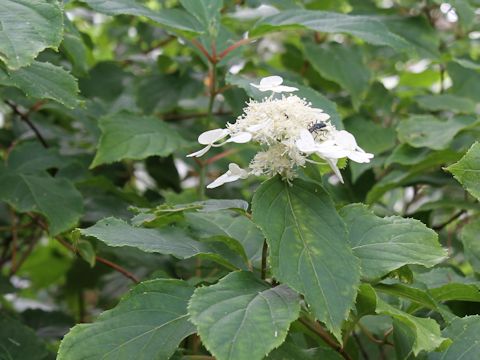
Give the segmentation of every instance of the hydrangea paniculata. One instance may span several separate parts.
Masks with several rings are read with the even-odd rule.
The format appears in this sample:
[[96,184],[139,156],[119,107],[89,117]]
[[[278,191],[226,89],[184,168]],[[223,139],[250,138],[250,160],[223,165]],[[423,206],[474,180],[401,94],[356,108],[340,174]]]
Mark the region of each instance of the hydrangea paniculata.
[[272,96],[265,98],[261,101],[250,100],[243,114],[239,116],[233,124],[228,123],[225,129],[216,129],[207,131],[201,134],[198,139],[199,143],[206,146],[202,149],[186,156],[201,157],[212,147],[218,147],[230,142],[240,143],[255,142],[261,146],[262,150],[258,152],[250,162],[248,169],[241,169],[237,164],[231,163],[228,171],[206,187],[213,188],[238,179],[244,179],[251,175],[258,176],[265,175],[271,177],[278,174],[284,179],[289,181],[296,177],[296,168],[305,166],[307,162],[315,162],[308,157],[314,153],[327,162],[337,176],[343,182],[341,174],[337,166],[338,159],[347,157],[353,161],[361,163],[369,162],[374,154],[367,153],[358,146],[353,135],[344,130],[338,130],[330,123],[330,116],[321,109],[314,108],[308,101],[292,94],[286,95],[282,94],[280,98],[273,98],[273,93],[295,92],[297,88],[282,85],[283,79],[277,75],[261,79],[260,84],[250,84],[262,91],[272,91]]

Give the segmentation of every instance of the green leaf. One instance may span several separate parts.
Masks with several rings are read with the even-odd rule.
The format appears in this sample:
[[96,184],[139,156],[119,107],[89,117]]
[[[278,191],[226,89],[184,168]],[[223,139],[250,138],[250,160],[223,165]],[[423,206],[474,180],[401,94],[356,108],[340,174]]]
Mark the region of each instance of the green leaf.
[[403,143],[407,143],[414,147],[427,147],[432,149],[439,150],[447,148],[457,133],[472,125],[477,121],[476,118],[467,116],[458,116],[445,121],[439,119],[431,115],[413,115],[406,119],[401,121],[397,128],[399,140]]
[[105,116],[99,120],[99,126],[102,132],[96,155],[91,165],[92,168],[102,164],[128,159],[140,160],[152,155],[164,156],[168,156],[180,147],[185,143],[184,139],[166,123],[153,116],[142,116],[127,112],[121,112],[116,114]]
[[480,73],[474,69],[472,69],[472,64],[469,60],[463,61],[452,62],[447,64],[447,71],[453,82],[453,86],[448,90],[453,94],[466,97],[478,102],[480,101]]
[[61,67],[48,63],[35,61],[31,64],[17,70],[13,70],[7,73],[0,69],[0,84],[4,85],[17,87],[21,90],[29,97],[36,99],[50,99],[58,102],[69,108],[74,108],[79,104],[80,100],[78,96],[79,91],[77,81],[72,75]]
[[27,65],[31,63],[38,53],[47,48],[52,48],[56,49],[61,43],[63,32],[63,11],[62,7],[58,1],[44,0],[2,0],[2,5],[0,8],[0,60],[4,62],[8,68],[14,70]]
[[179,228],[172,227],[168,227],[157,229],[150,229],[131,226],[122,220],[111,217],[102,220],[87,229],[78,229],[82,235],[94,237],[108,245],[114,247],[131,246],[146,252],[172,255],[178,258],[184,259],[199,255],[202,255],[214,261],[216,261],[230,268],[246,268],[242,258],[243,252],[242,246],[236,241],[232,239],[219,238],[211,242],[199,242],[194,240]]
[[210,34],[215,37],[216,37],[220,23],[220,18],[221,10],[223,6],[223,0],[179,0],[184,8],[197,19],[202,26],[202,28],[206,33]]
[[433,111],[439,111],[443,110],[456,112],[461,113],[475,113],[475,103],[473,100],[463,97],[450,94],[437,94],[435,95],[427,95],[417,98],[417,101],[420,107],[426,110]]
[[260,230],[250,219],[235,212],[222,210],[224,211],[206,212],[195,212],[185,214],[187,222],[198,236],[206,237],[223,235],[228,236],[237,240],[242,244],[245,250],[247,258],[253,263],[259,263],[261,259],[264,236]]
[[255,277],[252,272],[234,272],[223,278],[215,285],[196,289],[190,301],[188,309],[193,323],[197,326],[198,332],[206,348],[218,359],[227,360],[243,359],[260,360],[273,349],[283,343],[287,334],[291,322],[298,318],[300,310],[300,300],[299,295],[285,285],[280,285],[273,288],[268,284]]
[[396,134],[393,128],[389,127],[383,127],[371,120],[361,117],[355,117],[344,120],[346,129],[354,135],[361,148],[376,155],[380,154],[390,149],[395,145],[396,139]]
[[78,73],[84,75],[88,73],[89,65],[89,61],[91,56],[90,51],[87,47],[80,33],[72,22],[65,17],[64,21],[65,31],[63,40],[61,46],[62,51],[66,54],[68,58],[73,65],[74,69],[73,70],[74,73]]
[[81,240],[76,241],[75,246],[76,249],[81,258],[85,260],[90,266],[91,267],[95,267],[96,257],[95,251],[91,243],[88,241],[80,239]]
[[323,188],[313,183],[297,180],[290,185],[276,177],[263,183],[255,193],[253,200],[253,219],[263,230],[269,246],[269,258],[274,278],[288,285],[304,295],[317,319],[325,323],[339,341],[341,341],[341,324],[346,318],[354,302],[360,275],[359,261],[353,254],[349,245],[346,227],[336,211],[333,203]]
[[8,168],[19,172],[33,172],[55,168],[59,168],[66,163],[65,159],[60,156],[57,149],[51,148],[47,149],[45,148],[37,142],[26,142],[16,146],[9,155],[7,162]]
[[465,256],[475,271],[475,272],[480,273],[480,243],[479,239],[480,229],[480,220],[476,220],[469,223],[464,226],[461,232],[460,237],[464,248]]
[[352,204],[341,209],[340,213],[347,225],[351,244],[355,255],[361,259],[362,276],[368,279],[379,278],[398,268],[408,264],[417,264],[430,267],[442,261],[446,256],[445,250],[441,248],[436,232],[428,228],[418,220],[394,216],[382,218],[376,216],[365,206],[361,204]]
[[416,148],[406,144],[399,144],[394,150],[387,159],[385,164],[388,166],[395,163],[403,165],[416,165],[421,166],[429,164],[434,165],[447,163],[458,160],[462,155],[451,149],[447,149],[438,151],[433,151],[428,148]]
[[357,15],[349,15],[338,13],[321,11],[305,10],[287,10],[260,20],[250,32],[250,36],[254,37],[262,35],[268,32],[290,29],[307,28],[315,31],[329,33],[344,33],[355,36],[375,45],[384,45],[392,47],[398,50],[406,50],[411,46],[403,38],[393,33],[379,20],[373,16]]
[[305,53],[306,57],[313,67],[322,77],[335,82],[350,93],[354,107],[358,110],[361,100],[365,97],[370,84],[371,76],[371,72],[364,63],[361,52],[359,47],[348,47],[343,44],[332,44],[321,46],[310,43],[305,46]]
[[181,280],[156,280],[146,281],[138,285],[125,296],[116,307],[101,314],[94,323],[76,325],[65,337],[61,343],[57,359],[61,360],[94,359],[114,360],[147,359],[168,359],[174,352],[182,339],[195,332],[195,327],[188,321],[187,305],[194,289]]
[[453,342],[446,351],[438,353],[432,353],[428,355],[428,360],[478,360],[480,356],[480,316],[476,315],[462,318],[458,318],[452,321],[442,332],[443,335],[451,338]]
[[331,348],[323,347],[318,347],[309,349],[305,349],[299,346],[292,341],[289,341],[289,337],[287,337],[287,340],[278,348],[272,351],[265,360],[319,360],[317,359],[326,360],[340,360],[344,359],[340,354]]
[[109,15],[123,15],[143,16],[152,20],[159,24],[171,29],[184,31],[193,33],[197,33],[201,31],[201,25],[195,17],[182,10],[176,9],[166,9],[159,11],[152,10],[146,7],[135,0],[81,0],[87,4],[94,10]]
[[450,283],[433,289],[428,290],[434,299],[441,302],[454,300],[461,301],[480,302],[480,290],[478,286],[474,285],[454,283]]
[[455,179],[460,182],[465,189],[478,199],[480,199],[480,182],[478,181],[480,172],[480,143],[476,142],[460,160],[456,163],[445,168],[454,175]]
[[23,212],[31,211],[39,213],[46,217],[50,225],[49,229],[52,235],[55,235],[71,228],[77,223],[83,211],[83,200],[81,195],[71,183],[65,179],[51,177],[45,172],[24,172],[13,169],[5,168],[0,164],[0,199],[7,202],[18,211]]
[[382,300],[377,295],[377,301],[376,310],[377,314],[389,315],[393,318],[409,328],[412,332],[415,338],[412,345],[412,350],[415,356],[419,354],[422,351],[430,352],[449,342],[449,339],[441,337],[440,328],[438,324],[435,320],[415,317],[392,306]]
[[5,360],[24,359],[36,359],[40,360],[45,359],[48,355],[47,349],[32,329],[24,325],[20,322],[0,312],[0,358]]
[[[299,97],[308,99],[309,102],[311,102],[313,107],[322,109],[326,113],[331,116],[331,122],[335,125],[337,129],[343,129],[343,125],[335,103],[330,100],[320,93],[311,88],[291,81],[285,80],[283,84],[295,87],[299,89],[293,93]],[[253,83],[258,84],[260,80],[247,78],[242,76],[238,76],[227,74],[226,81],[229,84],[237,86],[244,89],[249,96],[258,101],[260,101],[267,97],[267,93],[260,91],[249,84]]]

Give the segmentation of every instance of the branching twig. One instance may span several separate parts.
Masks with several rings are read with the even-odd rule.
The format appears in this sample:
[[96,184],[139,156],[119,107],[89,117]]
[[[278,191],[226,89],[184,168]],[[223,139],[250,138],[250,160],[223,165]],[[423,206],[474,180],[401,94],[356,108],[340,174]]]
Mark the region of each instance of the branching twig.
[[21,118],[30,128],[35,134],[37,138],[45,148],[49,147],[46,141],[43,137],[40,132],[29,118],[28,115],[21,112],[15,104],[5,99],[5,103],[11,108],[13,112]]
[[464,209],[455,214],[447,220],[446,221],[442,223],[432,227],[432,229],[438,231],[442,229],[457,219],[465,213],[466,213],[466,210]]

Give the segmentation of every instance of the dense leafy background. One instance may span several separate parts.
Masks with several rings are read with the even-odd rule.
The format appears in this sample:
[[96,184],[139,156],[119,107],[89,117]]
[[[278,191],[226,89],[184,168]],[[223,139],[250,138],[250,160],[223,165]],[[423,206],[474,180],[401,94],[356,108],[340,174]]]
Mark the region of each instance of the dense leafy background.
[[[273,0],[1,0],[0,13],[0,359],[214,359],[411,359],[480,359],[480,119],[480,2],[476,0]],[[354,134],[361,147],[376,155],[370,164],[343,163],[344,184],[339,184],[326,167],[308,165],[291,186],[278,179],[251,178],[205,192],[205,185],[226,170],[229,161],[245,166],[256,150],[253,145],[231,145],[196,161],[184,156],[197,149],[197,134],[235,120],[249,98],[261,99],[264,95],[248,84],[270,74],[282,75],[286,84],[300,88],[297,94],[331,115],[333,124]]]

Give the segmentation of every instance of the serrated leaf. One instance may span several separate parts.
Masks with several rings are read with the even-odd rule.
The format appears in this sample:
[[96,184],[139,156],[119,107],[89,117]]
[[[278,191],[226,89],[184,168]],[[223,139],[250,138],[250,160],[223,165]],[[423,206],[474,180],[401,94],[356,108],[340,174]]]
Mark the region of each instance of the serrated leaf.
[[360,101],[365,97],[370,84],[371,76],[371,72],[364,63],[360,49],[357,47],[348,47],[343,44],[332,44],[321,46],[310,43],[305,46],[305,53],[306,57],[316,71],[323,77],[337,83],[351,94],[353,105],[357,110],[360,105]]
[[197,236],[207,237],[212,236],[220,236],[218,235],[228,236],[237,240],[243,245],[247,258],[253,263],[257,263],[261,260],[261,256],[264,239],[263,235],[259,228],[248,218],[232,211],[224,211],[206,212],[197,212],[185,214],[186,221],[195,232]]
[[447,148],[457,133],[474,124],[478,120],[474,117],[466,116],[460,116],[454,117],[446,121],[437,118],[431,115],[413,115],[399,123],[397,129],[399,140],[403,143],[407,143],[414,147],[427,147],[432,149],[439,150]]
[[417,264],[430,267],[442,261],[446,256],[445,250],[441,248],[436,232],[428,228],[418,220],[403,218],[396,216],[381,218],[373,214],[366,206],[359,204],[352,204],[341,209],[340,214],[347,225],[350,241],[354,254],[361,259],[362,276],[368,279],[379,278],[398,268],[408,264]]
[[45,172],[23,172],[7,168],[0,165],[0,199],[8,203],[20,212],[32,211],[44,215],[47,219],[50,225],[49,229],[53,236],[71,228],[76,224],[83,212],[83,200],[81,195],[75,187],[70,182],[65,179],[54,178],[50,176]]
[[456,163],[446,168],[446,170],[452,173],[457,181],[459,181],[465,189],[478,199],[480,199],[480,182],[478,181],[480,173],[480,143],[476,142],[460,160]]
[[210,34],[215,37],[217,35],[218,29],[220,25],[220,18],[221,10],[223,6],[223,0],[179,0],[184,8],[197,19],[202,26],[202,28],[206,33]]
[[195,327],[188,321],[187,305],[194,289],[183,281],[177,280],[158,280],[146,281],[138,285],[125,296],[116,307],[101,314],[94,323],[76,325],[65,337],[61,343],[57,360],[77,360],[91,358],[108,360],[153,359],[168,359],[173,353],[181,341],[189,335],[195,332]]
[[259,36],[272,31],[277,31],[285,29],[290,29],[307,28],[318,32],[335,33],[344,33],[355,36],[375,45],[384,45],[392,47],[398,50],[407,50],[411,45],[401,37],[389,31],[385,24],[377,18],[373,16],[359,15],[348,15],[339,13],[309,10],[286,10],[277,14],[261,19],[250,32],[251,37]]
[[473,100],[463,97],[450,94],[437,94],[435,95],[427,95],[417,98],[417,101],[420,107],[427,110],[435,111],[439,111],[443,110],[461,113],[475,113],[475,103]]
[[[470,263],[473,268],[475,272],[480,273],[480,220],[476,220],[469,223],[464,226],[461,232],[460,237],[464,248],[465,256]],[[479,168],[480,170],[480,163]]]
[[234,272],[221,279],[217,284],[196,289],[190,301],[188,309],[193,323],[197,326],[199,335],[206,347],[216,358],[224,360],[241,360],[245,359],[260,360],[273,349],[283,343],[287,334],[291,322],[298,318],[300,310],[300,299],[298,294],[285,285],[280,285],[273,288],[268,284],[255,277],[252,272]]
[[153,116],[142,116],[127,112],[121,112],[116,114],[105,116],[99,120],[99,126],[102,132],[96,155],[91,165],[92,168],[102,164],[128,159],[140,160],[152,155],[164,156],[168,156],[184,144],[185,140],[181,137],[179,133],[172,129],[168,124]]
[[351,250],[345,225],[336,211],[333,203],[323,188],[313,183],[297,180],[290,185],[276,177],[263,183],[255,193],[253,200],[253,219],[263,230],[269,246],[269,259],[274,277],[304,295],[317,319],[325,323],[328,329],[341,341],[341,326],[354,302],[360,275],[359,260],[354,256]]
[[35,359],[42,360],[47,358],[48,354],[46,347],[32,329],[26,326],[17,320],[11,318],[5,314],[1,314],[0,319],[0,358],[5,360],[16,359]]
[[166,9],[158,11],[151,10],[135,0],[81,0],[87,4],[94,10],[109,15],[123,15],[144,16],[162,25],[175,30],[179,30],[193,33],[197,33],[201,31],[201,24],[193,16],[182,10],[178,9]]
[[474,315],[455,319],[442,331],[442,335],[450,338],[454,341],[445,351],[438,353],[432,353],[428,355],[428,360],[478,360],[480,356],[480,316]]
[[77,251],[81,258],[85,260],[90,266],[91,267],[95,267],[96,257],[95,251],[92,245],[89,241],[83,240],[79,240],[75,242],[75,247]]
[[2,0],[2,5],[0,8],[0,59],[12,70],[18,69],[31,63],[38,53],[47,48],[57,48],[62,40],[63,26],[63,11],[62,7],[58,1],[44,0]]
[[7,73],[0,69],[0,84],[4,85],[17,87],[21,90],[29,97],[36,99],[50,99],[58,102],[69,108],[74,108],[79,104],[80,100],[78,96],[79,89],[78,88],[77,79],[61,67],[50,63],[34,61],[29,65],[21,68],[17,70],[13,70]]
[[157,229],[152,229],[136,227],[130,225],[122,220],[111,217],[102,220],[87,229],[78,229],[82,235],[94,237],[108,245],[114,247],[121,247],[126,246],[135,247],[146,252],[170,255],[183,259],[189,258],[200,255],[222,264],[233,269],[246,267],[242,257],[243,255],[243,247],[234,239],[217,238],[210,242],[200,242],[193,239],[180,229],[173,227],[168,227]]
[[8,168],[19,172],[33,172],[55,168],[59,168],[65,164],[65,159],[60,156],[57,149],[51,148],[47,149],[45,148],[37,142],[26,142],[16,146],[9,155],[7,162]]

